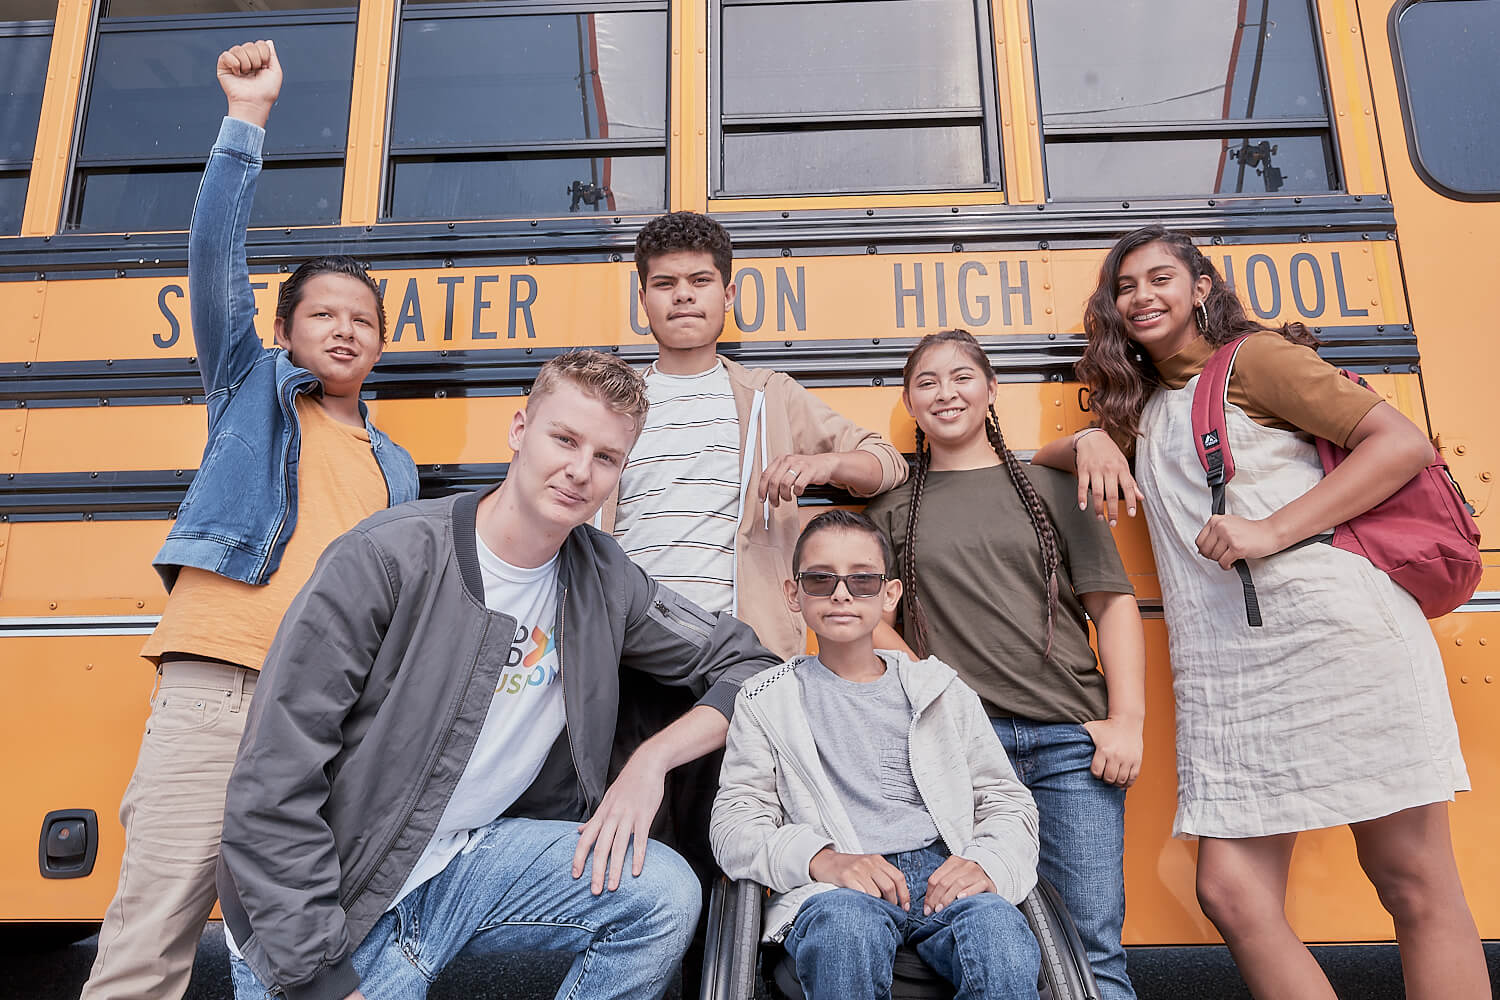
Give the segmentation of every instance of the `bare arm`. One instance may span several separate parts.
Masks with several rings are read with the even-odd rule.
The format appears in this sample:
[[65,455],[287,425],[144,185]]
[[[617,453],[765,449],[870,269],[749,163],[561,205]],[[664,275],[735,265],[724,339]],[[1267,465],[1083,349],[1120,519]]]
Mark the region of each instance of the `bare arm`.
[[589,853],[593,853],[591,890],[597,896],[607,887],[612,891],[618,888],[623,872],[624,855],[632,839],[636,842],[631,873],[639,877],[644,865],[650,826],[663,798],[666,774],[674,768],[723,747],[730,722],[722,712],[705,705],[697,705],[638,747],[607,791],[594,815],[580,827],[581,836],[573,858],[572,877],[579,878],[585,869]]
[[1346,445],[1352,454],[1312,488],[1265,519],[1253,520],[1224,515],[1212,516],[1196,540],[1200,554],[1229,570],[1238,559],[1265,557],[1328,530],[1364,512],[1392,495],[1433,460],[1433,449],[1424,432],[1393,407],[1383,401],[1370,410],[1350,434]]
[[1128,459],[1106,432],[1098,428],[1085,428],[1072,435],[1049,442],[1035,453],[1031,463],[1075,474],[1078,480],[1078,504],[1080,510],[1086,509],[1092,492],[1096,516],[1113,526],[1117,523],[1120,499],[1124,499],[1128,516],[1134,517],[1143,496],[1130,470]]
[[1108,783],[1128,788],[1138,777],[1143,753],[1145,646],[1139,609],[1134,594],[1091,592],[1079,596],[1096,627],[1101,668],[1105,678],[1108,696],[1108,714],[1106,719],[1083,723],[1097,747],[1091,768],[1095,777]]

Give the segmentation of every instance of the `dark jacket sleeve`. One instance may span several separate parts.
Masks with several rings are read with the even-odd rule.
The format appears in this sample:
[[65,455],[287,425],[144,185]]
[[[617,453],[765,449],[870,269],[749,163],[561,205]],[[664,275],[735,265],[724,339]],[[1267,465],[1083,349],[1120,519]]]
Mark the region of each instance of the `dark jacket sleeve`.
[[345,996],[359,985],[350,957],[359,942],[349,941],[340,896],[341,871],[333,834],[322,814],[330,793],[329,766],[342,747],[342,723],[363,689],[395,608],[398,583],[371,541],[358,528],[336,539],[322,556],[308,582],[291,605],[264,664],[228,789],[220,853],[256,940],[265,953],[274,981],[290,1000]]
[[627,618],[620,666],[635,669],[665,683],[689,687],[702,705],[713,707],[727,718],[732,717],[735,698],[744,679],[779,663],[780,659],[760,644],[751,628],[729,614],[713,615],[655,580],[631,562],[626,569]]

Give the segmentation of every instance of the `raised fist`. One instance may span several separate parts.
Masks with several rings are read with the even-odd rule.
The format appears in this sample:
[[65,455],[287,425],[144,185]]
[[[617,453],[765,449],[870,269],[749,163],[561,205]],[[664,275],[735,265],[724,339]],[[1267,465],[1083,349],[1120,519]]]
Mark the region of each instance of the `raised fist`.
[[235,46],[219,54],[216,70],[218,80],[227,98],[229,116],[264,127],[281,88],[283,76],[273,42],[265,39]]

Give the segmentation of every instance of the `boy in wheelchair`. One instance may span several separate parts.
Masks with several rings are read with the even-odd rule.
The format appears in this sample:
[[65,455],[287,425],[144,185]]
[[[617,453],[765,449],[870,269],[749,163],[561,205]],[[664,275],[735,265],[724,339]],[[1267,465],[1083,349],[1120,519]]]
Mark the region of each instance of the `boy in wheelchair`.
[[817,1000],[889,997],[897,948],[906,944],[955,988],[957,1000],[1037,997],[1039,946],[1017,906],[1036,885],[1038,830],[1035,803],[1015,774],[975,694],[942,662],[874,649],[872,632],[901,597],[889,543],[864,515],[834,509],[811,520],[796,544],[785,598],[818,637],[819,655],[794,658],[745,682],[730,727],[710,833],[714,855],[730,879],[753,879],[769,887],[763,938],[786,948],[805,996]]

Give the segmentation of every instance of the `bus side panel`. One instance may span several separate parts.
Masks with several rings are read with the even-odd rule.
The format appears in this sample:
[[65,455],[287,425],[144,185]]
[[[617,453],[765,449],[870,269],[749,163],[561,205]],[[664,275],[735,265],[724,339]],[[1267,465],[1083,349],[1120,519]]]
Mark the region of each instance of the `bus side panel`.
[[1360,10],[1399,236],[1402,269],[1413,323],[1419,334],[1423,373],[1432,431],[1440,436],[1445,456],[1463,492],[1476,509],[1485,548],[1500,548],[1500,518],[1492,503],[1495,475],[1500,473],[1500,430],[1494,417],[1495,362],[1494,237],[1500,230],[1500,200],[1459,201],[1443,196],[1420,178],[1413,163],[1391,44],[1389,20],[1393,7],[1406,5],[1388,1],[1360,4]]
[[[118,819],[118,805],[133,768],[148,709],[155,675],[150,665],[138,657],[142,635],[80,637],[34,636],[0,638],[0,689],[6,692],[0,712],[0,754],[7,763],[6,821],[0,825],[0,920],[98,920],[114,892],[125,835]],[[50,880],[41,876],[37,852],[45,814],[57,809],[93,809],[98,815],[99,843],[93,873],[76,879]]]

